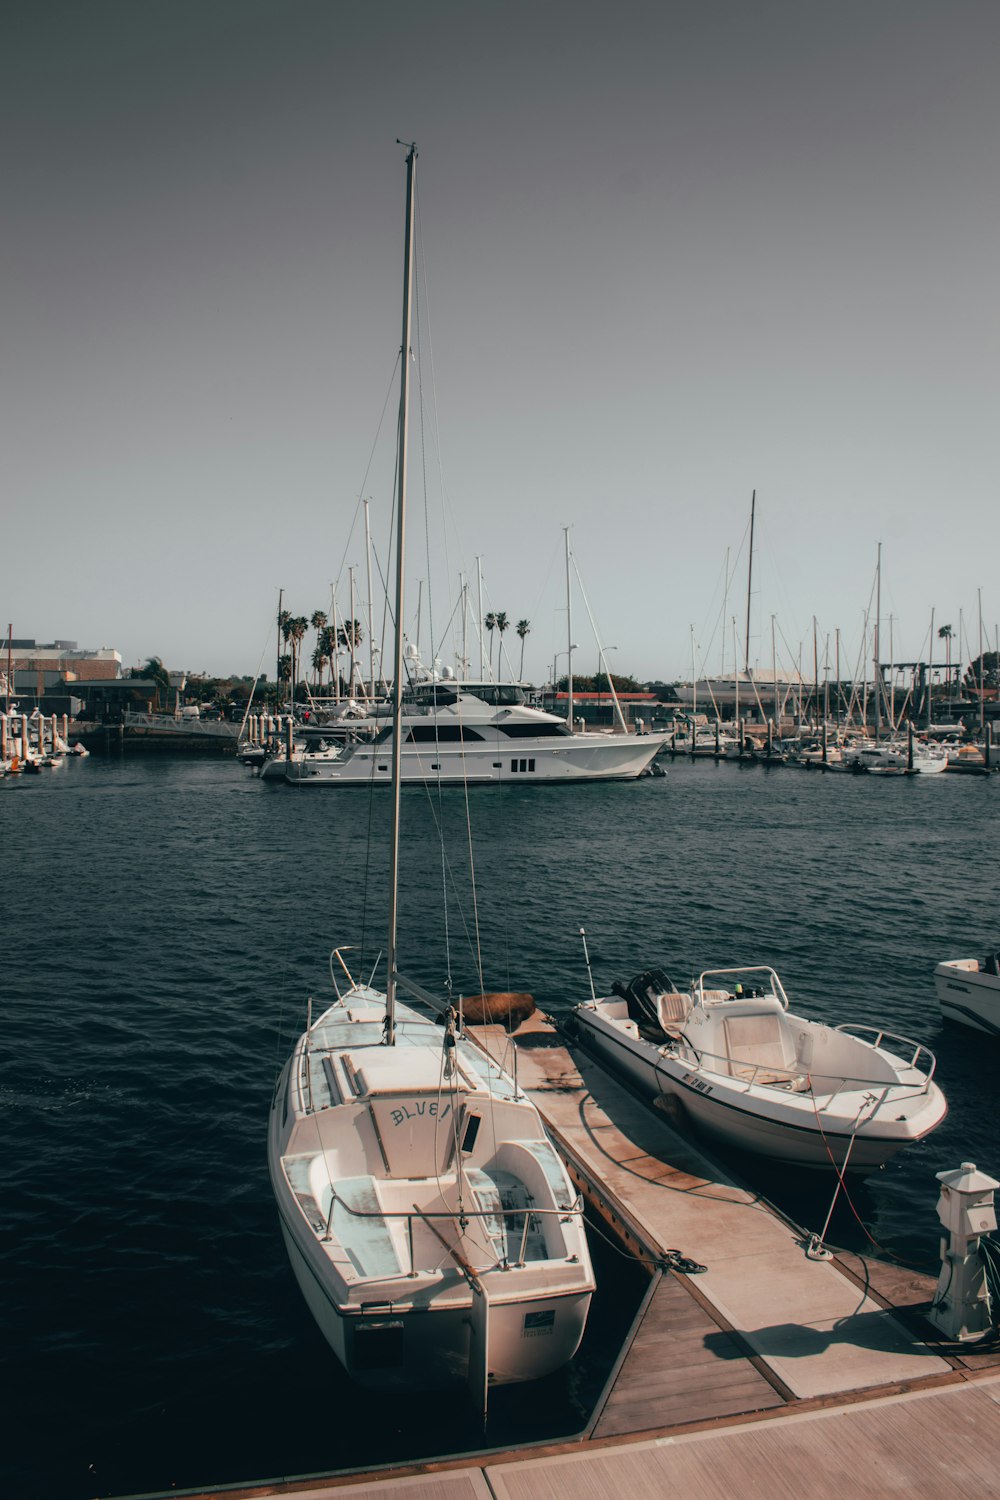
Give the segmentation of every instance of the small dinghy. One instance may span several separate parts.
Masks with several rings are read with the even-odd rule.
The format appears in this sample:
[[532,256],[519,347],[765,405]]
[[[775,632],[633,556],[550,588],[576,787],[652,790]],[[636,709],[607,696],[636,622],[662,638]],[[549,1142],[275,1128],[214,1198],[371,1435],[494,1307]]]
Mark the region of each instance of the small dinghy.
[[579,1037],[595,1056],[611,1065],[657,1102],[680,1104],[693,1125],[725,1146],[799,1167],[829,1167],[859,1173],[871,1171],[942,1123],[948,1107],[934,1079],[935,1057],[925,1046],[868,1024],[825,1025],[790,1012],[788,999],[776,972],[766,965],[704,972],[688,991],[678,988],[661,968],[646,971],[628,984],[616,984],[614,998],[594,999],[571,1011]]

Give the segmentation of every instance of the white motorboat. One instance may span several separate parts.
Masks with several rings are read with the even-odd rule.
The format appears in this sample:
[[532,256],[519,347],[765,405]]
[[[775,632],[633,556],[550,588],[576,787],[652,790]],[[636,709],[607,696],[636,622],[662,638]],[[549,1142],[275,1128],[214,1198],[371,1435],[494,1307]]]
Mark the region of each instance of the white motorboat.
[[615,985],[615,996],[580,1004],[571,1012],[581,1041],[655,1101],[678,1103],[694,1126],[725,1146],[802,1167],[836,1166],[840,1171],[866,1172],[882,1165],[902,1148],[926,1135],[944,1120],[948,1105],[934,1078],[935,1058],[923,1045],[869,1025],[825,1025],[792,1013],[780,979],[769,966],[707,971],[687,990],[677,988],[661,969],[648,970],[626,985]]
[[905,774],[908,767],[907,747],[899,742],[882,741],[884,742],[857,744],[843,752],[844,765],[852,771],[876,774]]
[[919,741],[914,743],[912,761],[912,771],[917,774],[939,774],[948,770],[948,760],[947,755],[943,748],[929,742]]
[[[392,698],[395,741],[385,992],[350,974],[341,949],[330,960],[335,999],[315,1021],[310,1018],[275,1086],[268,1136],[269,1171],[292,1269],[320,1329],[352,1378],[375,1389],[425,1389],[465,1382],[484,1413],[489,1385],[537,1379],[571,1359],[582,1337],[594,1284],[579,1199],[533,1105],[512,1077],[466,1035],[453,1008],[438,1005],[446,1024],[397,1001],[397,988],[434,1007],[434,998],[398,976],[396,935],[399,864],[401,690]],[[401,360],[395,619],[403,621],[403,563],[409,358]],[[407,154],[407,221],[402,349],[408,351],[415,148]],[[401,627],[397,627],[394,683],[403,682]]]
[[1000,1036],[1000,952],[995,951],[982,958],[970,958],[950,960],[939,963],[934,970],[935,987],[942,1016],[995,1036]]
[[858,744],[844,750],[843,759],[847,769],[890,775],[913,774],[938,774],[948,769],[947,754],[937,745],[914,738],[911,745],[900,739]]
[[[572,733],[564,719],[527,705],[522,691],[514,685],[493,686],[493,701],[454,678],[414,686],[408,694],[400,726],[400,773],[402,782],[471,783],[636,779],[648,768],[667,737],[663,735],[612,735],[595,732]],[[296,786],[329,786],[389,782],[393,759],[393,727],[385,724],[373,738],[336,747],[335,753],[293,755],[286,763],[285,780]]]

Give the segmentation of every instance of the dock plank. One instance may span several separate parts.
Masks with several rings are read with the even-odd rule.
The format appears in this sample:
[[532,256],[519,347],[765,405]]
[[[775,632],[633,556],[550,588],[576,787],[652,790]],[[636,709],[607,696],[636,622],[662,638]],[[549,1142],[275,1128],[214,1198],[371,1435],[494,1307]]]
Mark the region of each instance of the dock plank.
[[596,1439],[691,1423],[724,1415],[728,1416],[780,1406],[784,1400],[749,1360],[733,1339],[724,1333],[673,1274],[662,1277],[644,1311],[644,1315],[590,1434]]
[[922,1500],[953,1500],[956,1494],[980,1500],[995,1496],[1000,1465],[1000,1423],[997,1419],[996,1387],[962,1385],[957,1388],[916,1393],[806,1414],[785,1413],[775,1418],[660,1440],[486,1466],[496,1500],[603,1500],[610,1494],[626,1493],[632,1500],[662,1500],[663,1495],[698,1496],[700,1500],[731,1500],[734,1495],[765,1495],[775,1500],[815,1500],[840,1492],[857,1500],[883,1500],[888,1495],[920,1495]]

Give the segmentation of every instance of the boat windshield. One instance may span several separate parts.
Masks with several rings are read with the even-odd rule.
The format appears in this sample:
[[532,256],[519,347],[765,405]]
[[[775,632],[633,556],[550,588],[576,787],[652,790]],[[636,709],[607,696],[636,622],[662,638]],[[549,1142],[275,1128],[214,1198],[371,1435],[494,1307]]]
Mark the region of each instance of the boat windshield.
[[454,686],[436,683],[416,685],[410,693],[404,696],[412,699],[413,703],[421,708],[426,709],[432,706],[452,706],[458,703],[458,694]]
[[509,684],[464,682],[460,684],[462,692],[470,694],[491,705],[504,706],[514,706],[523,705],[526,701],[523,689],[519,684]]

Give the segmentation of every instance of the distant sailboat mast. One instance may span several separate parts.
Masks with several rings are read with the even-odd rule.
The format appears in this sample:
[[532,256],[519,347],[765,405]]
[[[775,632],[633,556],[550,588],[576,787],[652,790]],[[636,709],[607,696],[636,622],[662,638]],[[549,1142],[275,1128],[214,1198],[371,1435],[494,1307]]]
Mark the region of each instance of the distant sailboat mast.
[[574,648],[572,641],[572,621],[571,558],[569,534],[569,527],[564,527],[565,545],[567,607],[567,721],[570,732],[573,733],[574,705],[572,652]]
[[881,725],[881,709],[880,700],[881,686],[880,645],[880,604],[881,542],[879,542],[877,556],[876,587],[876,607],[874,627],[874,672],[873,679],[874,701],[874,725],[876,742],[880,739]]
[[745,647],[745,670],[749,677],[750,669],[750,631],[753,549],[755,518],[755,499],[756,493],[754,488],[752,495],[752,501],[750,525],[746,618]]

